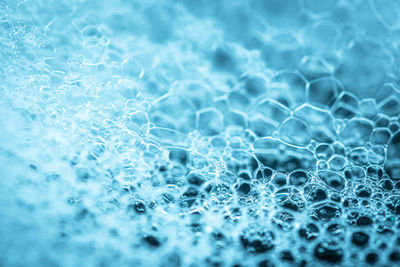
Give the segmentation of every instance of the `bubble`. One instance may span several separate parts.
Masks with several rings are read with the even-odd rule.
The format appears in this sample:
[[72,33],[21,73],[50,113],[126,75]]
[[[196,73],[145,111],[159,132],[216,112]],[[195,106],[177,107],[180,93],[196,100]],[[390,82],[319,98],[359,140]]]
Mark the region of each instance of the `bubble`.
[[148,30],[148,35],[149,39],[155,42],[163,43],[168,40],[171,35],[173,31],[172,27],[174,18],[175,11],[166,5],[152,5],[144,10],[144,15],[146,16],[147,20],[146,26],[148,27],[147,32]]
[[328,162],[329,167],[330,169],[338,171],[343,170],[347,163],[345,158],[337,155],[337,156],[332,157]]
[[[256,175],[256,179],[265,183],[270,181],[271,177],[272,177],[273,173],[272,169],[265,167],[263,167],[263,168],[257,171]],[[283,174],[278,174],[278,180],[279,178],[282,182],[286,183],[286,176]]]
[[[377,90],[378,87],[384,82],[385,72],[384,63],[386,56],[384,50],[376,40],[354,40],[354,43],[349,48],[345,50],[343,56],[347,58],[348,60],[342,63],[335,73],[336,77],[341,81],[346,89],[362,97],[372,97]],[[370,62],[375,62],[375,64],[370,64]]]
[[357,226],[366,227],[364,226],[369,226],[373,224],[373,220],[368,216],[360,216],[359,218],[358,216],[357,223],[356,221]]
[[241,194],[245,195],[249,194],[249,193],[251,189],[251,185],[248,183],[243,183],[239,185],[237,189],[238,193]]
[[400,197],[398,196],[390,196],[386,201],[386,205],[389,210],[395,214],[400,214]]
[[396,116],[399,114],[400,110],[400,96],[396,95],[392,95],[381,102],[379,106],[380,111],[384,114],[390,117]]
[[131,203],[128,207],[128,210],[132,210],[136,212],[138,214],[142,214],[146,213],[146,208],[145,204],[141,201],[137,201],[136,203],[132,204]]
[[371,119],[373,119],[378,113],[377,107],[375,99],[372,99],[368,98],[360,101],[359,106],[360,111],[362,115],[366,118]]
[[263,260],[259,262],[257,266],[260,267],[274,267],[275,265],[273,263],[272,264],[270,260]]
[[324,241],[320,243],[318,243],[316,247],[314,249],[314,256],[319,260],[331,263],[338,263],[342,261],[343,260],[344,252],[342,248],[340,248],[338,243],[334,241]]
[[385,160],[386,150],[384,147],[380,146],[373,146],[369,152],[368,150],[368,162],[371,164],[379,164],[379,165],[383,164]]
[[347,179],[357,179],[365,177],[365,172],[362,167],[357,166],[353,166],[348,168],[347,168],[344,173]]
[[383,171],[381,167],[377,166],[369,166],[367,170],[367,174],[371,177],[377,179],[381,179],[383,175]]
[[357,191],[356,195],[361,198],[369,198],[372,194],[372,190],[368,187],[364,185],[359,185],[361,186],[358,186],[356,190],[357,190]]
[[341,131],[339,135],[343,143],[343,144],[352,146],[363,145],[368,139],[371,133],[373,128],[371,123],[370,122],[366,120],[356,119],[351,119]]
[[369,235],[363,232],[354,232],[352,235],[351,239],[352,243],[356,245],[361,247],[366,245],[369,241]]
[[280,252],[280,259],[284,261],[290,262],[294,262],[295,260],[295,259],[291,251],[287,250],[284,250]]
[[339,84],[337,80],[330,78],[319,78],[310,82],[308,94],[308,100],[307,102],[319,108],[326,109],[332,106],[336,98],[338,98],[339,94],[343,89],[341,85]]
[[331,171],[319,171],[318,173],[318,177],[329,186],[334,189],[339,191],[344,189],[345,187],[345,179],[339,174],[335,172]]
[[333,151],[332,147],[328,144],[319,144],[316,149],[315,151],[318,158],[328,160],[332,155],[334,151]]
[[299,186],[306,184],[309,178],[306,172],[304,171],[294,171],[296,172],[292,172],[289,176],[289,180],[290,184],[298,186],[301,185]]
[[251,103],[246,94],[241,93],[236,91],[232,92],[231,92],[228,97],[228,101],[231,108],[234,109],[242,111],[246,111],[251,107],[250,103]]
[[389,126],[389,130],[393,133],[397,132],[400,128],[400,127],[399,123],[395,122],[391,123]]
[[228,112],[230,113],[226,113],[224,117],[224,125],[227,129],[229,128],[244,129],[247,124],[247,123],[246,119],[244,115],[238,112]]
[[152,122],[156,125],[160,127],[167,128],[180,131],[186,133],[194,128],[195,124],[195,118],[194,107],[192,103],[187,99],[181,96],[175,96],[171,95],[161,99],[155,103],[152,107],[150,111],[149,117]]
[[240,242],[244,249],[251,253],[259,254],[264,253],[274,248],[275,244],[275,235],[274,233],[270,231],[266,231],[261,229],[257,230],[249,229],[245,229],[243,233],[240,236]]
[[400,262],[400,252],[398,251],[394,251],[390,253],[389,256],[390,261],[395,262]]
[[280,125],[283,121],[285,119],[289,116],[290,112],[287,108],[278,102],[274,100],[270,99],[267,98],[260,103],[254,108],[253,113],[254,114],[258,114],[270,122],[276,127]]
[[368,154],[367,150],[365,148],[361,147],[362,148],[356,148],[352,149],[349,155],[349,157],[352,163],[356,165],[363,166],[364,166],[367,164]]
[[264,60],[266,65],[270,67],[278,70],[282,70],[288,67],[292,67],[296,66],[301,59],[301,55],[299,52],[301,51],[301,47],[299,47],[299,42],[296,37],[288,33],[279,33],[271,37],[268,43],[267,41],[261,50],[261,55]]
[[299,211],[303,209],[305,205],[305,203],[301,196],[300,192],[296,189],[295,189],[288,187],[287,188],[283,188],[279,190],[275,193],[275,197],[278,205],[286,209],[294,211]]
[[377,127],[380,127],[385,128],[389,126],[390,120],[386,115],[379,113],[377,117],[375,119],[375,123]]
[[336,204],[332,202],[324,202],[316,204],[313,207],[312,213],[312,217],[317,220],[324,221],[329,221],[340,216],[341,215],[341,211],[340,207]]
[[273,183],[278,186],[282,186],[286,185],[287,181],[287,179],[286,175],[279,173],[275,175],[274,175],[273,179]]
[[304,189],[305,195],[308,200],[312,202],[317,202],[322,201],[327,199],[328,195],[327,190],[321,186],[319,185],[308,184]]
[[376,128],[376,130],[375,128],[371,134],[370,139],[370,140],[372,143],[377,144],[386,145],[388,142],[391,136],[391,134],[389,130],[385,128]]
[[311,132],[313,138],[319,142],[332,142],[335,138],[336,134],[333,127],[332,121],[333,121],[332,117],[330,113],[324,110],[316,108],[307,104],[300,107],[294,111],[294,115],[304,120],[307,124]]
[[259,74],[255,74],[245,73],[240,79],[242,85],[246,94],[244,95],[250,95],[256,97],[264,94],[267,93],[267,89],[266,82],[265,78],[261,75]]
[[376,261],[377,263],[379,259],[379,255],[373,252],[371,252],[367,254],[365,258],[365,261],[370,264],[372,265],[376,263]]
[[206,182],[206,178],[200,173],[194,172],[192,172],[188,174],[186,178],[188,182],[188,183],[193,185],[200,186]]
[[198,129],[200,133],[206,136],[211,136],[219,134],[222,129],[222,123],[223,117],[221,113],[217,110],[215,109],[205,109],[207,110],[202,110],[198,112],[197,116],[197,120],[196,124]]
[[292,109],[297,107],[305,103],[305,95],[306,91],[307,81],[300,73],[291,71],[284,70],[279,72],[270,79],[268,86],[268,95],[276,99],[287,107]]
[[177,148],[170,148],[169,151],[169,159],[172,161],[174,161],[183,165],[186,165],[188,158],[187,151],[183,149]]
[[392,181],[388,179],[385,179],[381,181],[380,184],[382,188],[383,189],[389,191],[393,189],[394,188],[393,183]]
[[156,248],[160,247],[162,245],[160,241],[159,242],[158,238],[152,235],[147,235],[142,239],[150,246]]
[[259,137],[262,137],[271,136],[272,132],[274,131],[275,127],[273,123],[265,120],[266,119],[259,118],[262,116],[255,116],[249,120],[249,126],[252,131]]
[[343,238],[343,237],[345,233],[346,228],[343,224],[335,222],[331,223],[326,227],[326,229],[327,233],[331,236],[336,237]]
[[[315,165],[315,160],[312,153],[305,149],[299,148],[293,146],[287,145],[283,143],[278,140],[270,138],[265,138],[257,140],[254,144],[255,154],[258,159],[265,165],[278,171],[292,171],[296,169],[305,169],[310,168]],[[283,151],[278,155],[277,152],[281,150]]]
[[299,146],[306,146],[311,140],[311,134],[310,134],[306,124],[300,120],[295,118],[289,118],[282,123],[280,128],[279,130],[279,134],[282,140],[291,144]]
[[319,235],[320,231],[317,225],[312,223],[308,223],[307,225],[300,227],[298,231],[298,235],[308,241],[310,241],[314,240],[319,237]]
[[385,165],[385,169],[388,173],[393,179],[400,179],[400,167],[399,156],[398,152],[400,148],[400,132],[397,132],[391,139],[388,145],[387,152],[387,159]]

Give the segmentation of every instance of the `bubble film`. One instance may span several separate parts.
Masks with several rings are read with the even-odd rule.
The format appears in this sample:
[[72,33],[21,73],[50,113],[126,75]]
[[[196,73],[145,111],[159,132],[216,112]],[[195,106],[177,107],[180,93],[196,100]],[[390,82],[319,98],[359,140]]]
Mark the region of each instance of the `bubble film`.
[[164,0],[160,1],[114,0],[0,0],[0,266],[210,266],[219,267],[260,266],[395,266],[400,264],[400,3],[394,0],[290,0],[241,1],[223,0]]

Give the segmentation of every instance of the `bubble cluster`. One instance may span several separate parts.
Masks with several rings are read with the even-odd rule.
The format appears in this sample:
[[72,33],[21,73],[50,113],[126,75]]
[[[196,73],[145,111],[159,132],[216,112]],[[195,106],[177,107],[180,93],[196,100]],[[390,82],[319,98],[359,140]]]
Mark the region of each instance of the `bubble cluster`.
[[99,1],[83,0],[21,1],[3,0],[0,6],[0,266],[315,266],[319,265],[358,266],[392,266],[400,264],[400,37],[400,5],[395,1],[333,1],[295,0],[241,1],[173,0],[155,1]]

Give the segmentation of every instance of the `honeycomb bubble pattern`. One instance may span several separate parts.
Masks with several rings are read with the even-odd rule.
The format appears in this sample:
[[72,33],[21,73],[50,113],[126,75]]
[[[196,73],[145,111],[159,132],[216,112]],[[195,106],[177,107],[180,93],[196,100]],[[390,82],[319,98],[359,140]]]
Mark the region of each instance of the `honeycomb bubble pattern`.
[[174,1],[2,0],[0,4],[0,216],[0,266],[309,266],[328,265],[351,266],[394,266],[400,263],[400,2],[392,0],[304,0],[282,1],[180,0]]

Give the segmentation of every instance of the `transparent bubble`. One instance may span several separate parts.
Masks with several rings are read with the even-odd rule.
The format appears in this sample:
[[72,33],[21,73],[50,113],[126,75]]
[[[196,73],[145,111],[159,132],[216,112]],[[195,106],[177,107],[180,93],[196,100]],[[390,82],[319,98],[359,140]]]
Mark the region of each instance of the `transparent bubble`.
[[400,163],[399,159],[400,133],[396,133],[391,139],[388,145],[387,152],[387,159],[385,164],[385,168],[389,175],[394,179],[399,179],[400,177]]

